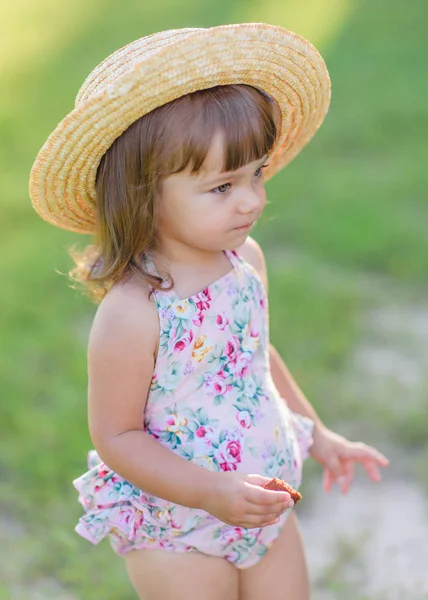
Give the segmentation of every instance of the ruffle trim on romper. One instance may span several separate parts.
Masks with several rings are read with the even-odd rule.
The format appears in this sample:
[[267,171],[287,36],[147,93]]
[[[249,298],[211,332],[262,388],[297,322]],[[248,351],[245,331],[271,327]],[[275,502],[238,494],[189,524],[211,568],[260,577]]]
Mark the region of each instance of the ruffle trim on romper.
[[301,415],[290,410],[290,415],[293,426],[295,430],[298,443],[301,453],[302,462],[308,458],[313,444],[313,434],[315,423],[312,419]]
[[[78,500],[83,507],[85,512],[75,528],[76,532],[93,544],[98,544],[103,538],[108,538],[114,551],[122,556],[135,548],[177,549],[177,536],[179,532],[181,519],[175,522],[178,515],[173,514],[172,504],[165,500],[146,494],[113,471],[102,462],[96,451],[92,450],[88,455],[88,471],[72,482],[79,495]],[[314,421],[290,410],[290,418],[296,434],[296,439],[300,450],[302,463],[308,456],[313,443]]]
[[72,482],[79,494],[78,500],[85,510],[85,514],[81,517],[75,529],[77,533],[92,543],[97,544],[103,539],[108,537],[113,548],[117,553],[123,555],[127,552],[137,547],[167,548],[171,546],[169,540],[171,533],[171,520],[168,501],[153,497],[140,490],[111,470],[103,463],[95,450],[88,453],[88,471]]

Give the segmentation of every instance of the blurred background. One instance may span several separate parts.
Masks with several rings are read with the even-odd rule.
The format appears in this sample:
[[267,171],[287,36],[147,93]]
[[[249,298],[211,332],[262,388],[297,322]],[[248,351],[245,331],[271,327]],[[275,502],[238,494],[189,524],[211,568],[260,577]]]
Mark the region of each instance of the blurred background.
[[428,598],[428,434],[428,304],[427,182],[428,84],[425,41],[428,16],[427,0],[281,0],[216,0],[159,0],[153,2],[130,0],[75,0],[65,3],[49,0],[1,0],[0,180],[1,184],[0,240],[0,394],[0,599],[129,600],[135,598],[121,562],[104,542],[96,549],[72,531],[81,513],[71,481],[86,469],[86,453],[91,447],[86,418],[86,342],[96,306],[70,287],[64,274],[72,264],[66,249],[78,240],[83,248],[89,239],[54,228],[35,215],[28,196],[28,175],[36,153],[59,121],[73,108],[75,95],[88,73],[111,52],[139,37],[167,28],[259,21],[280,25],[307,37],[323,54],[332,78],[332,104],[325,122],[307,148],[267,186],[270,204],[254,235],[266,252],[270,276],[271,336],[294,376],[327,425],[342,434],[374,444],[390,458],[391,464],[380,485],[369,484],[361,471],[348,497],[322,492],[320,468],[311,460],[305,465],[304,500],[298,508],[308,556],[314,599],[385,600],[420,600]]

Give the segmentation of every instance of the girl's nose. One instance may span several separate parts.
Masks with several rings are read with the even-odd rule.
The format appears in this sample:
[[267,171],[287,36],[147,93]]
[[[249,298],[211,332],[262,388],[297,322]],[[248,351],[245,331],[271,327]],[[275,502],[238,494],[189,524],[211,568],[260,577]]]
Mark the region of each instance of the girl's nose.
[[250,189],[247,189],[243,191],[241,196],[239,200],[238,209],[241,214],[245,214],[250,213],[257,211],[262,203],[262,199],[255,191]]

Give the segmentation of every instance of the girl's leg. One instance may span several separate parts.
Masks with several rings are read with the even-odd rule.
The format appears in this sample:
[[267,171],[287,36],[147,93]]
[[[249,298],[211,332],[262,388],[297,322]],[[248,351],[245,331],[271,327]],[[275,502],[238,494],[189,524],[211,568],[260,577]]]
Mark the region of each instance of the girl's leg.
[[309,600],[310,595],[308,574],[306,562],[303,550],[303,545],[295,512],[291,511],[279,536],[271,548],[258,564],[252,567],[240,570],[240,600],[263,600],[267,598],[271,600]]
[[211,557],[195,552],[176,553],[168,551],[144,549],[130,552],[125,558],[128,574],[140,600],[238,600],[239,573],[235,567],[222,558]]

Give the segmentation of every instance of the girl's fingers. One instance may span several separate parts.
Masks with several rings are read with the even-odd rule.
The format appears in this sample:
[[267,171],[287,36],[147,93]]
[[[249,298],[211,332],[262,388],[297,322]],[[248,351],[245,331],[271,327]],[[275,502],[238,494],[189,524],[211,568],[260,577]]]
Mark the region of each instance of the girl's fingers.
[[379,469],[376,463],[375,463],[371,460],[367,460],[362,461],[363,466],[372,481],[377,483],[377,482],[381,481],[382,477]]
[[262,506],[269,506],[280,503],[286,503],[290,501],[291,497],[288,492],[279,491],[267,490],[262,487],[258,485],[252,485],[251,483],[247,483],[246,488],[245,499],[251,503]]
[[269,506],[256,504],[252,503],[248,505],[248,513],[252,515],[261,515],[265,516],[268,514],[273,514],[278,515],[283,513],[286,509],[290,508],[290,502],[294,505],[293,501],[290,498],[290,501],[278,503]]
[[352,481],[354,477],[355,469],[355,464],[351,461],[342,462],[342,474],[338,478],[338,485],[339,483],[341,494],[345,494],[349,491]]
[[252,515],[250,514],[245,517],[243,527],[253,528],[256,527],[263,527],[269,524],[272,524],[279,521],[279,515],[270,513],[265,515],[262,517],[259,515]]
[[338,483],[341,492],[344,494],[348,492],[354,476],[355,468],[354,463],[350,460],[348,461],[341,461],[339,470],[332,471],[331,469],[324,469],[323,480],[323,486],[326,492],[330,492],[332,489],[335,483]]
[[379,465],[384,467],[389,465],[389,460],[383,455],[375,449],[363,443],[359,442],[355,442],[346,449],[345,456],[347,458],[352,458],[360,462],[370,459]]
[[248,521],[251,525],[251,527],[264,526],[277,522],[283,513],[294,506],[294,503],[291,499],[291,506],[289,503],[285,503],[269,506],[269,508],[259,506],[254,504],[248,507],[248,512],[245,517],[245,521]]
[[336,480],[336,478],[333,474],[329,469],[324,469],[323,474],[323,485],[324,489],[327,493],[331,491]]
[[261,475],[255,474],[250,474],[245,477],[247,482],[253,485],[262,486],[269,482],[272,478],[265,477]]

